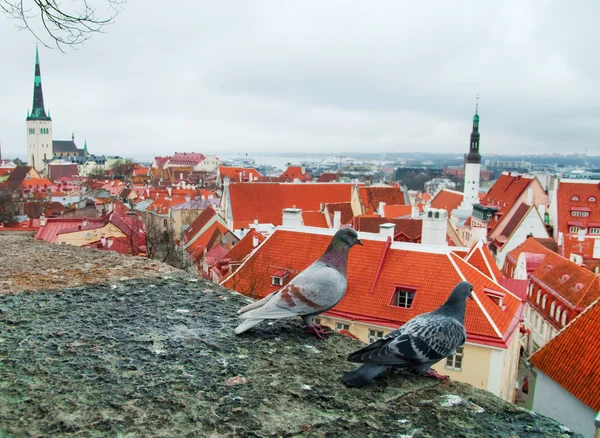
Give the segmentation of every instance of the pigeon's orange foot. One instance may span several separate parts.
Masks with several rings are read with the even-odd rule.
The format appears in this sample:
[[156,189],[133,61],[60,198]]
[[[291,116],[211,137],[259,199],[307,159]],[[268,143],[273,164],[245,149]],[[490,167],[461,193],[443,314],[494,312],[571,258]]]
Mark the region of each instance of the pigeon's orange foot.
[[433,369],[429,369],[426,373],[423,374],[423,376],[428,377],[433,377],[438,380],[449,380],[449,376],[445,375],[441,375],[434,370]]
[[328,327],[320,324],[313,324],[305,326],[304,331],[307,333],[311,333],[315,335],[319,340],[325,340],[325,336],[330,335],[333,333]]

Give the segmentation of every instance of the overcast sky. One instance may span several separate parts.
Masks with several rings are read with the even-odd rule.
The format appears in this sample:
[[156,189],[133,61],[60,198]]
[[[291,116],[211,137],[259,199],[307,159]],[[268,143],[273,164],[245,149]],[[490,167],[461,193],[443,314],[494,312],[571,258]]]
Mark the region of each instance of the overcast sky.
[[[67,49],[66,54],[39,46],[45,107],[52,112],[54,139],[69,139],[72,131],[80,148],[86,138],[91,153],[129,156],[140,159],[183,151],[257,154],[302,151],[319,153],[382,152],[467,152],[476,95],[480,95],[481,155],[504,153],[579,153],[600,154],[600,59],[596,54],[600,36],[600,1],[557,1],[353,1],[266,1],[130,0],[113,24],[75,51]],[[32,104],[35,37],[14,27],[15,22],[0,15],[0,138],[3,156],[25,156],[25,114]]]

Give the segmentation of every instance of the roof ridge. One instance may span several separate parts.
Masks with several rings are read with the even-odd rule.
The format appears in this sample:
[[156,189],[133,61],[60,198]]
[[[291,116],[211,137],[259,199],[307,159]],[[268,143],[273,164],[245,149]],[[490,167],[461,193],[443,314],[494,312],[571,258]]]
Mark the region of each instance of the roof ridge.
[[[472,293],[473,298],[481,310],[499,338],[503,339],[503,336],[493,319],[487,311],[479,299],[476,293]],[[466,278],[456,263],[452,258],[450,254],[448,256],[452,264],[455,268],[464,282]],[[480,273],[486,277],[489,278],[467,262],[461,259],[465,263],[466,263],[476,271]],[[455,254],[454,255],[455,257],[459,257]],[[517,298],[520,302],[521,300]]]

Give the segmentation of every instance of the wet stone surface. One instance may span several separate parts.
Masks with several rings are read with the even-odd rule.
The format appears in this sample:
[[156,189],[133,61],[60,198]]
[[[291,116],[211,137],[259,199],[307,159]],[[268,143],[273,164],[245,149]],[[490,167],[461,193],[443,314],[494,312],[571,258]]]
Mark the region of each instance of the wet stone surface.
[[557,423],[506,403],[488,393],[458,382],[443,383],[406,373],[391,373],[363,389],[348,389],[339,381],[342,373],[355,367],[344,359],[360,343],[335,334],[323,342],[303,333],[300,319],[261,324],[237,338],[232,332],[237,322],[236,311],[248,299],[209,283],[191,279],[164,278],[119,281],[54,291],[0,296],[0,436],[195,436],[511,436],[573,436]]

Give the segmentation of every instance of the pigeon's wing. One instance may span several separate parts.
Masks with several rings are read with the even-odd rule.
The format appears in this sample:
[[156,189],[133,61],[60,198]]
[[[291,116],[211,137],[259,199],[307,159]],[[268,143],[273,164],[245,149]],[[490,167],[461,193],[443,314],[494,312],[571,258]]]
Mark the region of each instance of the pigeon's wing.
[[463,325],[456,319],[444,316],[427,314],[429,315],[424,315],[404,330],[401,336],[396,337],[391,343],[390,348],[395,353],[403,357],[412,362],[422,363],[429,362],[436,362],[450,355],[461,345],[465,343],[465,330]]
[[425,314],[411,320],[400,329],[393,332],[384,338],[352,354],[347,359],[352,362],[371,363],[386,365],[399,365],[409,363],[419,363],[436,362],[454,352],[456,348],[464,343],[465,339],[464,327],[456,319]]
[[344,295],[346,288],[346,278],[337,270],[321,262],[317,261],[306,269],[280,290],[262,307],[246,312],[239,317],[244,318],[251,318],[276,319],[294,316],[317,314],[332,308]]

